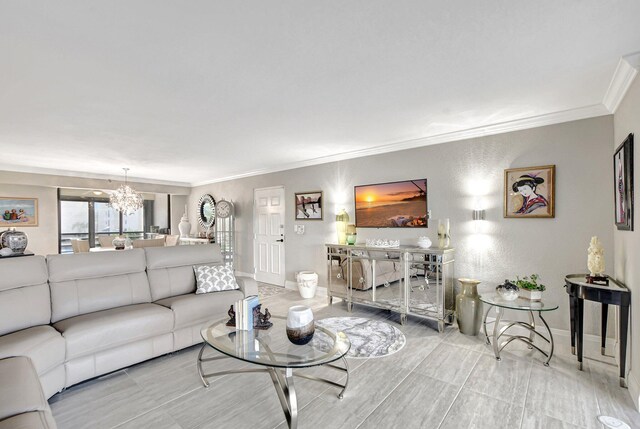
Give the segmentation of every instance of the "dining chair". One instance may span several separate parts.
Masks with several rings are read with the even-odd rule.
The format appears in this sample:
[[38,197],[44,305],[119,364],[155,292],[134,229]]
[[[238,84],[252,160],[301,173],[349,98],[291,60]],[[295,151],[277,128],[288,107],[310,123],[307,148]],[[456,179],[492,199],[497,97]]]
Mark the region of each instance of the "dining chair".
[[102,235],[98,236],[98,241],[100,245],[101,248],[114,248],[113,241],[114,237],[111,236],[107,236]]
[[132,243],[133,248],[156,247],[163,247],[165,242],[165,238],[160,238],[158,239],[142,239],[134,240]]
[[165,246],[175,246],[179,244],[180,235],[167,235],[165,239]]
[[88,240],[75,239],[71,239],[71,243],[72,247],[74,253],[80,253],[89,252],[89,248],[90,248]]

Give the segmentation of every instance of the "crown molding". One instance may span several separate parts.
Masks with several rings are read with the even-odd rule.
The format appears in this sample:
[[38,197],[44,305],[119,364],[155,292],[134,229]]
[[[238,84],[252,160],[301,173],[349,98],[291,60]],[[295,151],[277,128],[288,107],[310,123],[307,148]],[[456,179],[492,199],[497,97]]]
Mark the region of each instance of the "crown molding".
[[[123,174],[118,174],[109,175],[77,171],[63,170],[38,167],[22,166],[18,166],[14,164],[6,164],[0,163],[0,171],[16,172],[21,173],[58,176],[76,178],[95,180],[110,180],[118,182],[123,180]],[[129,176],[127,181],[134,183],[181,187],[190,187],[190,183],[184,182],[166,181],[153,179],[139,178]]]
[[361,150],[343,153],[286,164],[271,168],[260,169],[248,172],[200,182],[191,183],[191,187],[196,187],[265,174],[345,160],[415,148],[432,145],[517,131],[612,114],[602,103],[594,105],[536,116],[463,130],[394,143]]
[[640,67],[640,52],[621,57],[619,61],[606,93],[603,99],[603,104],[611,114],[615,113],[621,102],[626,94],[637,74]]

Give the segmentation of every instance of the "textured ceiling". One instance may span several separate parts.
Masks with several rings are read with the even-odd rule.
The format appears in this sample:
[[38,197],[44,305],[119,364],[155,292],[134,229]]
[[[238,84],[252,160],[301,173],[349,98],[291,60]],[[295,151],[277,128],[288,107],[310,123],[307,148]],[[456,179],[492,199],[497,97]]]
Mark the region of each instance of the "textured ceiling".
[[83,175],[120,177],[121,167],[130,167],[132,177],[193,184],[285,168],[405,145],[408,141],[564,111],[601,106],[620,57],[640,49],[640,2],[591,0],[493,1],[275,1],[16,1],[0,0],[0,168],[21,171],[57,171]]

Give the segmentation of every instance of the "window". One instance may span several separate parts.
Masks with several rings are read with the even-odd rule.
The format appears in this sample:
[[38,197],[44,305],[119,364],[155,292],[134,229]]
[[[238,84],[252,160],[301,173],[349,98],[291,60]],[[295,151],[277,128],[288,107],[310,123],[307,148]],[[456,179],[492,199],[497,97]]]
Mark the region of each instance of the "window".
[[71,243],[71,239],[88,239],[89,235],[89,206],[87,202],[81,201],[60,201],[60,241],[61,253],[68,253],[72,252]]
[[[133,214],[121,216],[119,212],[109,207],[107,198],[96,198],[64,195],[59,197],[60,215],[60,234],[59,238],[60,248],[60,253],[72,253],[71,239],[85,239],[89,241],[90,247],[99,247],[98,236],[117,236],[121,232],[132,239],[144,238],[144,231],[149,227],[145,223],[145,213],[153,214],[153,200],[145,201],[145,206]],[[153,219],[146,219],[151,224]]]

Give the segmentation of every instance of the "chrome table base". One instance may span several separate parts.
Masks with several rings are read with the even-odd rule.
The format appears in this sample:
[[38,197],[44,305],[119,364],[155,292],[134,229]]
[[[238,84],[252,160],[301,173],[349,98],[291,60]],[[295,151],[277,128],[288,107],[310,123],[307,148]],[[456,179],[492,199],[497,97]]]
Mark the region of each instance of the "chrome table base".
[[297,397],[293,380],[293,376],[326,383],[336,387],[342,388],[338,395],[339,400],[343,398],[349,381],[349,370],[347,362],[344,356],[341,358],[344,364],[344,368],[333,364],[327,364],[323,365],[342,371],[346,373],[346,379],[344,385],[330,380],[301,373],[294,373],[292,368],[281,368],[265,366],[260,368],[250,368],[230,370],[208,373],[204,373],[202,366],[202,362],[210,362],[231,357],[226,355],[204,358],[203,354],[208,344],[204,343],[198,355],[197,362],[198,373],[205,387],[210,387],[209,378],[238,373],[251,373],[262,372],[270,375],[290,429],[297,429],[298,411]]
[[[491,342],[487,330],[487,318],[493,306],[490,306],[484,317],[483,326],[485,336],[487,344],[492,345],[496,360],[501,360],[500,353],[510,342],[517,340],[526,343],[530,349],[534,349],[538,351],[547,358],[544,365],[548,367],[554,351],[554,343],[553,336],[547,323],[542,316],[541,311],[538,311],[538,317],[543,323],[548,335],[548,337],[537,331],[533,311],[528,311],[529,315],[529,323],[519,321],[511,322],[501,327],[499,326],[504,313],[504,308],[496,306],[496,320],[488,323],[494,323],[492,338]],[[518,326],[529,330],[529,336],[517,335],[510,335],[505,332],[514,326]],[[536,335],[550,345],[550,349],[548,352],[537,346],[534,342]],[[503,336],[508,338],[501,342]]]

